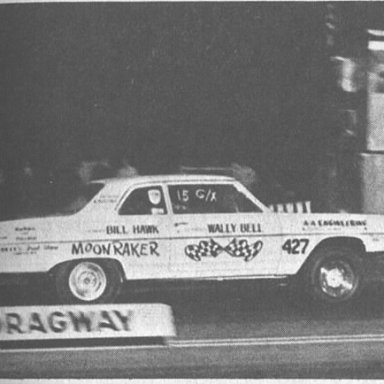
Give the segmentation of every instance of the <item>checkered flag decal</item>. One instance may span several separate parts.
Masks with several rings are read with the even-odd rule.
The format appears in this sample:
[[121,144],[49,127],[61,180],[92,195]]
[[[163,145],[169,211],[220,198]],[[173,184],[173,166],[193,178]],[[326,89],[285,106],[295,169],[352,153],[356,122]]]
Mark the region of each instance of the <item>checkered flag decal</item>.
[[185,252],[187,256],[193,260],[197,261],[201,261],[201,257],[217,257],[218,255],[223,249],[220,245],[215,242],[214,240],[210,239],[210,241],[200,241],[198,245],[189,245],[185,248]]
[[249,261],[253,259],[260,251],[262,249],[263,243],[260,241],[255,242],[254,244],[249,244],[245,239],[239,240],[235,238],[224,248],[232,257],[243,257],[245,261]]
[[263,242],[259,240],[252,244],[250,244],[244,239],[237,240],[239,239],[234,238],[226,247],[223,247],[212,239],[208,241],[201,240],[198,245],[189,245],[185,248],[185,252],[188,257],[195,261],[201,261],[201,257],[217,257],[219,253],[223,251],[227,252],[230,256],[235,257],[239,257],[244,258],[245,261],[249,261],[253,259],[261,250],[263,246]]

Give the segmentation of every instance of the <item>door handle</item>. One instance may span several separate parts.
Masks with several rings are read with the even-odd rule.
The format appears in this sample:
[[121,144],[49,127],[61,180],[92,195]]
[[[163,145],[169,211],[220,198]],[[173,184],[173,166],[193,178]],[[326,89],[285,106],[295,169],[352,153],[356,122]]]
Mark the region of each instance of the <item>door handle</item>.
[[186,222],[177,222],[179,223],[175,223],[174,226],[177,227],[187,225],[189,224]]

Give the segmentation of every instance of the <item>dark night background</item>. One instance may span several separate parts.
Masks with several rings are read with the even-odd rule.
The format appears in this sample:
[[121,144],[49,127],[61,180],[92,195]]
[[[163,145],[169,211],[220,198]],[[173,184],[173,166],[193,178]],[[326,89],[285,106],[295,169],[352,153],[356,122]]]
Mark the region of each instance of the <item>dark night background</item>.
[[305,193],[309,191],[310,181],[332,136],[333,129],[329,111],[329,57],[325,47],[324,26],[325,3],[69,3],[63,4],[15,4],[0,6],[0,136],[1,168],[18,168],[26,159],[37,167],[60,168],[86,159],[117,158],[125,155],[141,173],[164,173],[176,171],[179,165],[206,166],[225,166],[235,161],[274,176],[285,188]]

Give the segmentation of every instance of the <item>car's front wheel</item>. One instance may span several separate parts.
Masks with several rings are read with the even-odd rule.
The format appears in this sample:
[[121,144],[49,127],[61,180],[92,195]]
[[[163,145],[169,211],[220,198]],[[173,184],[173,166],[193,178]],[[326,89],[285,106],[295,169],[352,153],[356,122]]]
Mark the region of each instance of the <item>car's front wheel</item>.
[[59,266],[56,271],[54,276],[57,294],[61,302],[66,303],[83,303],[87,304],[94,303],[102,303],[113,302],[120,290],[122,285],[122,275],[119,267],[117,263],[112,261],[98,260],[85,260],[83,261],[77,261],[69,262]]
[[362,289],[363,281],[362,265],[359,253],[352,249],[345,247],[325,247],[317,250],[313,254],[304,269],[303,274],[304,283],[306,291],[315,299],[327,303],[339,303],[349,301],[357,296]]

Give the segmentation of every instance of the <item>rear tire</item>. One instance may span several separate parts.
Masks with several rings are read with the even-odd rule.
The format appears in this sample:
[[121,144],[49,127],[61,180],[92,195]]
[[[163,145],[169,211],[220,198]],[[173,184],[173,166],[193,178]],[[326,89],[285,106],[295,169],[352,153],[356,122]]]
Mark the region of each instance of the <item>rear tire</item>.
[[302,275],[305,290],[313,299],[329,304],[335,304],[347,302],[355,298],[360,294],[363,284],[363,271],[362,264],[359,253],[355,250],[347,247],[337,246],[333,246],[328,248],[324,247],[314,251],[310,259],[304,268]]
[[118,295],[121,289],[123,280],[119,265],[115,262],[103,260],[84,260],[80,261],[75,261],[63,264],[58,267],[54,276],[57,295],[61,303],[79,303],[88,304],[113,302]]

